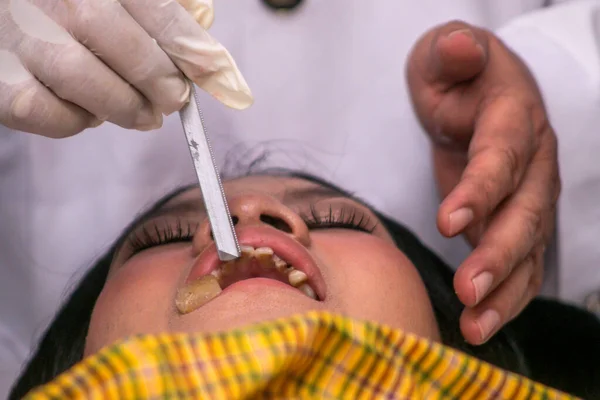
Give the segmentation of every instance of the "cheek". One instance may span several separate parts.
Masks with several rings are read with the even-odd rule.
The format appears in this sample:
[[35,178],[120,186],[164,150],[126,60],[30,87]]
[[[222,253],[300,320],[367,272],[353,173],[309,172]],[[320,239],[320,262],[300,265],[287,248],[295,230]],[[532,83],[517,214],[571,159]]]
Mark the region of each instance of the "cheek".
[[353,233],[336,232],[335,235],[326,233],[314,235],[314,250],[325,267],[327,284],[332,297],[333,307],[339,311],[357,318],[372,320],[433,338],[437,338],[437,327],[429,298],[419,274],[414,266],[406,256],[393,245],[375,237]]
[[172,318],[176,312],[174,302],[177,288],[182,278],[182,274],[189,261],[188,257],[176,252],[162,252],[153,256],[142,256],[129,262],[118,271],[112,275],[105,285],[95,305],[92,315],[86,343],[86,354],[94,352],[106,345],[127,336],[142,333],[160,333],[168,330]]
[[[336,232],[335,235],[323,235],[314,241],[316,251],[319,257],[328,266],[328,274],[339,288],[347,287],[356,292],[366,292],[370,294],[370,298],[379,297],[376,293],[384,291],[386,295],[392,293],[396,293],[403,282],[408,281],[412,282],[421,280],[411,262],[395,247],[375,237],[353,233]],[[378,291],[372,290],[379,287]]]

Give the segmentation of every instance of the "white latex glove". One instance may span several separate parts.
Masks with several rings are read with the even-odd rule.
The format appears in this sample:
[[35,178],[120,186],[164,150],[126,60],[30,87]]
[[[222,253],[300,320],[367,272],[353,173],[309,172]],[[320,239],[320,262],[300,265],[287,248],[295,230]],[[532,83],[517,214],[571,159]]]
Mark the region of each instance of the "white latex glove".
[[107,120],[125,128],[147,130],[162,126],[162,116],[179,110],[187,101],[189,88],[180,69],[197,84],[227,106],[238,109],[247,108],[253,102],[250,90],[228,51],[206,32],[213,20],[212,0],[104,0],[0,0],[0,123],[11,128],[56,138],[69,136]]

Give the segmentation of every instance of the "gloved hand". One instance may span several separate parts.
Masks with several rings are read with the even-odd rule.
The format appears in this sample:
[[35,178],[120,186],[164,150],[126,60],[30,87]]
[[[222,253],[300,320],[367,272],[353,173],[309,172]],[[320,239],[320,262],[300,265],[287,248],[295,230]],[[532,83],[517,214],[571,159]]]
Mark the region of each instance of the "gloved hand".
[[12,128],[55,138],[69,136],[108,120],[125,128],[148,130],[162,126],[162,116],[177,111],[187,102],[190,89],[180,70],[203,89],[228,106],[238,109],[247,108],[252,102],[251,91],[227,50],[206,32],[213,20],[212,0],[159,0],[0,0],[0,123]]
[[560,191],[560,184],[556,136],[548,120],[542,98],[535,81],[524,63],[490,32],[457,21],[431,30],[420,39],[411,53],[407,69],[409,86],[416,111],[433,144],[433,160],[437,181],[443,200],[438,213],[438,228],[443,235],[452,236],[463,233],[475,248],[455,273],[454,286],[458,297],[467,306],[460,320],[461,329],[466,340],[473,344],[483,343],[520,312],[539,291],[542,283],[544,249],[554,229],[557,202]]

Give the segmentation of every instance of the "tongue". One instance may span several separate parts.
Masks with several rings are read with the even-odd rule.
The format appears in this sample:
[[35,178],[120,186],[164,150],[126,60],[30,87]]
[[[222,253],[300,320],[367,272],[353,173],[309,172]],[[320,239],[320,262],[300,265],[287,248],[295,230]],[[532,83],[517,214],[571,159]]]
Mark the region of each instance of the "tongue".
[[288,280],[286,275],[271,267],[266,267],[254,259],[248,261],[225,266],[224,267],[221,272],[220,281],[221,286],[223,289],[237,282],[253,278],[267,278],[280,281],[289,284]]

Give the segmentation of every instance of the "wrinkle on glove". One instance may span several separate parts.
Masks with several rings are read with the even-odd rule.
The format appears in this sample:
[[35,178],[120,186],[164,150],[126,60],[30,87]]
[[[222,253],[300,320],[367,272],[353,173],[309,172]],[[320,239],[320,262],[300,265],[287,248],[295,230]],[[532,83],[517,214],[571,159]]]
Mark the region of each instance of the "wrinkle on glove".
[[12,128],[51,137],[66,137],[108,120],[124,128],[144,130],[156,129],[162,125],[162,116],[178,111],[187,101],[190,89],[182,72],[203,89],[229,107],[243,109],[251,105],[253,100],[250,90],[229,52],[206,32],[214,20],[212,0],[181,0],[181,4],[173,0],[158,1],[150,0],[0,0],[0,91],[4,94],[0,99],[0,123]]

